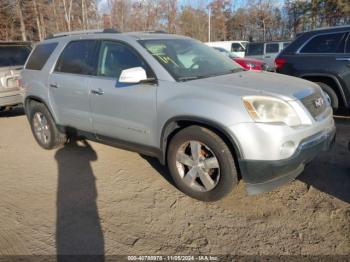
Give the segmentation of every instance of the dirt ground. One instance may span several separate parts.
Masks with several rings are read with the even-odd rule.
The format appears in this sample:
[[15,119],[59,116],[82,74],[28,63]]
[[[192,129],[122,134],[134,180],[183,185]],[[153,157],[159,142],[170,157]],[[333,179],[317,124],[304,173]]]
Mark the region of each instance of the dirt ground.
[[131,255],[182,254],[234,254],[239,255],[258,254],[281,255],[285,254],[304,255],[350,255],[350,153],[347,149],[347,143],[350,139],[350,120],[337,121],[338,134],[336,146],[331,152],[322,155],[312,162],[297,180],[275,191],[256,196],[246,196],[243,181],[232,194],[223,200],[215,203],[202,203],[185,196],[168,181],[168,173],[155,160],[143,157],[138,154],[91,142],[74,144],[54,151],[45,151],[36,144],[25,117],[18,111],[0,114],[0,255],[53,254],[126,254]]

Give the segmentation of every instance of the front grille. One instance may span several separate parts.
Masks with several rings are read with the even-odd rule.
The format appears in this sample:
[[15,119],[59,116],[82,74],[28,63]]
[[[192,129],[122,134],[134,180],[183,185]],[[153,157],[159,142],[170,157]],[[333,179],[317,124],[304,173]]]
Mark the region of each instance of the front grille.
[[315,118],[317,117],[325,111],[327,106],[327,103],[324,98],[320,91],[316,91],[316,92],[312,94],[301,99],[300,99],[303,104],[308,110],[313,117]]

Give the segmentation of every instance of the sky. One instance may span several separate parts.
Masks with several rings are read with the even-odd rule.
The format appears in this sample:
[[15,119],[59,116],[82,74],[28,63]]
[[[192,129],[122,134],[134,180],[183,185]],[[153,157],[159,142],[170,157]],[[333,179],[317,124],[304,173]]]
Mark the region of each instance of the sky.
[[[183,6],[187,6],[189,5],[195,7],[202,6],[206,7],[211,1],[212,0],[178,0],[178,3],[179,7]],[[98,9],[100,13],[104,13],[108,12],[108,3],[107,5],[108,0],[97,0],[98,2]],[[241,7],[244,7],[247,1],[245,0],[231,0],[232,2],[232,9],[235,10]],[[277,6],[281,6],[284,2],[284,0],[273,0],[273,1],[276,5]],[[129,0],[131,1],[133,0]]]

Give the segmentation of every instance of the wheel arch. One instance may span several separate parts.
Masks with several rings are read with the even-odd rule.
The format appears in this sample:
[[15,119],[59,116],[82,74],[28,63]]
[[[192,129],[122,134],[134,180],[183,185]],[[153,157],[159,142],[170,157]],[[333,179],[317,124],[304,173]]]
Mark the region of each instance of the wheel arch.
[[337,94],[342,107],[343,106],[347,107],[349,106],[346,98],[346,95],[339,80],[333,75],[320,73],[317,73],[313,74],[304,74],[300,76],[301,78],[314,82],[321,82],[328,85],[332,88],[333,88],[336,93]]
[[237,168],[239,173],[239,164],[238,160],[243,158],[243,154],[238,142],[236,138],[229,134],[225,127],[214,121],[203,118],[188,116],[178,116],[170,119],[165,123],[163,127],[161,132],[161,136],[160,145],[162,153],[162,158],[160,161],[164,164],[166,164],[166,156],[168,148],[169,143],[174,135],[184,128],[192,125],[196,125],[207,128],[214,132],[222,138],[229,148],[234,158]]
[[37,96],[34,96],[30,95],[32,96],[28,96],[25,98],[24,105],[25,112],[27,116],[28,117],[29,117],[29,113],[28,108],[29,110],[30,103],[35,102],[40,103],[45,105],[45,106],[48,110],[51,115],[56,123],[56,117],[53,113],[51,109],[43,99]]

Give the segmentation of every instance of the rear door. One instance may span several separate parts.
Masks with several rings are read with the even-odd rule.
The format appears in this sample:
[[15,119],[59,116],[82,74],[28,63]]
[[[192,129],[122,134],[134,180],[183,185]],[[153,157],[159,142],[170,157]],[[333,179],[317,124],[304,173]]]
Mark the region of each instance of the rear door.
[[345,71],[347,62],[346,59],[348,56],[344,54],[345,42],[348,33],[342,32],[338,32],[336,33],[330,33],[317,35],[312,38],[297,51],[299,61],[296,66],[303,74],[307,74],[309,71],[311,74],[318,73],[322,73],[327,74],[331,73],[336,75],[340,72]]
[[350,105],[350,33],[348,33],[347,37],[344,42],[344,52],[343,54],[340,50],[342,50],[342,46],[341,44],[338,53],[337,51],[336,60],[338,71],[339,69],[338,74],[340,73],[341,74],[343,89],[345,95],[347,100],[348,105]]
[[54,70],[49,79],[49,91],[50,101],[56,113],[59,124],[85,131],[91,131],[90,111],[89,102],[89,85],[91,76],[95,74],[96,67],[95,64],[95,50],[97,46],[97,40],[76,40],[68,43],[62,52],[57,62]]
[[[326,76],[331,75],[338,76],[339,82],[347,78],[349,82],[350,66],[350,54],[345,54],[345,45],[348,34],[347,32],[336,32],[332,33],[324,33],[314,36],[301,47],[297,52],[298,62],[293,64],[296,76],[315,75],[324,75]],[[350,92],[348,90],[344,90],[345,94]]]
[[146,70],[148,79],[155,77],[150,68],[140,55],[130,46],[122,42],[110,40],[106,40],[101,43],[99,54],[99,60],[97,72],[97,77],[92,78],[90,85],[91,87],[91,105],[93,129],[99,139],[108,142],[113,142],[121,144],[125,142],[150,146],[155,143],[151,137],[151,132],[156,125],[156,102],[157,86],[149,84],[122,84],[118,82],[122,70],[137,67],[141,67]]

